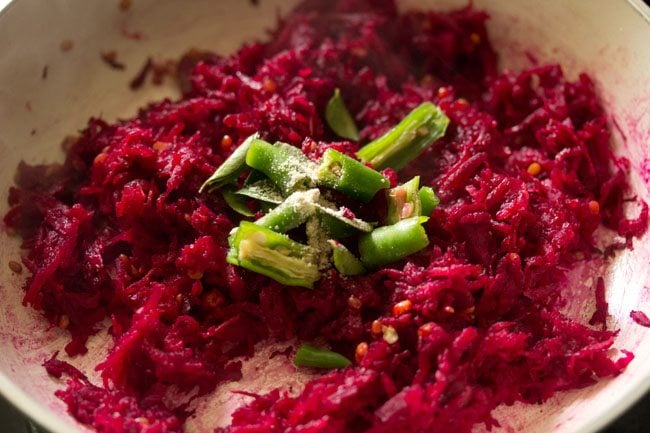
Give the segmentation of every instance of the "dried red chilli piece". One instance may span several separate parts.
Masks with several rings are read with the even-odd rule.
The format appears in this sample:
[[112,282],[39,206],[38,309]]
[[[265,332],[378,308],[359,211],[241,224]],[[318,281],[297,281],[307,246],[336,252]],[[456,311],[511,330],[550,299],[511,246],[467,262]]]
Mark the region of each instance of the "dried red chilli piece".
[[117,59],[118,55],[116,50],[110,50],[108,51],[102,51],[100,54],[101,59],[110,67],[117,70],[121,70],[125,69],[125,65]]
[[630,312],[630,317],[638,324],[645,327],[649,327],[650,329],[650,318],[642,311],[638,310],[634,310]]
[[608,312],[608,304],[606,300],[604,280],[602,277],[598,277],[595,290],[596,310],[593,314],[589,322],[592,325],[597,324],[601,325],[605,329],[606,327],[606,323]]
[[134,77],[129,84],[129,86],[132,90],[136,90],[142,87],[145,82],[148,75],[152,68],[153,62],[151,57],[148,57],[142,67]]

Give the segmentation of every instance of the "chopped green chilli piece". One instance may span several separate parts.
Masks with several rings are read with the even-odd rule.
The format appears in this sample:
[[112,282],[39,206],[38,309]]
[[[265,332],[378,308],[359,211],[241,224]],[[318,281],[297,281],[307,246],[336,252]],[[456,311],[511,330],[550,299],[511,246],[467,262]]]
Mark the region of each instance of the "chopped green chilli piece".
[[421,206],[421,215],[426,216],[430,216],[433,211],[438,205],[440,201],[432,188],[427,186],[422,186],[424,187],[420,188],[419,195]]
[[351,361],[339,353],[319,348],[306,344],[302,344],[299,348],[294,359],[294,364],[299,367],[305,367],[329,369],[344,368],[351,364]]
[[344,239],[359,233],[357,229],[343,221],[326,213],[319,213],[320,229],[326,238],[337,239]]
[[387,133],[361,148],[357,153],[360,160],[371,164],[374,168],[379,170],[390,167],[396,170],[400,170],[419,155],[435,141],[444,135],[450,119],[435,105],[429,102],[425,102],[410,112],[406,117]]
[[330,148],[324,154],[316,174],[318,181],[323,185],[341,192],[351,197],[365,202],[369,202],[379,190],[390,187],[390,181],[378,172],[355,160],[335,150]]
[[416,175],[413,179],[403,184],[389,190],[387,194],[388,209],[386,219],[387,225],[394,224],[402,220],[421,215],[421,204],[418,190],[420,177]]
[[239,266],[239,262],[237,256],[237,251],[234,247],[234,242],[237,232],[239,228],[235,226],[230,232],[228,238],[228,243],[230,247],[227,253],[226,258],[226,262],[230,263],[230,264]]
[[[233,210],[247,217],[255,216],[248,205],[253,201],[265,214],[255,222],[243,221],[228,236],[230,248],[226,256],[226,262],[266,276],[286,285],[312,288],[323,272],[333,266],[343,275],[360,275],[371,269],[397,261],[426,247],[429,243],[423,223],[429,219],[418,215],[430,214],[439,201],[431,187],[419,187],[419,175],[404,184],[387,191],[388,207],[387,226],[374,229],[374,225],[356,217],[353,212],[323,198],[320,187],[331,188],[359,201],[369,203],[380,190],[390,188],[390,180],[368,166],[333,149],[327,149],[319,164],[315,164],[297,148],[281,142],[270,144],[254,134],[245,141],[200,189],[222,188],[224,199]],[[366,160],[378,167],[387,162],[397,167],[403,166],[445,131],[446,122],[436,137],[424,144],[424,137],[430,137],[431,122],[445,116],[434,104],[424,103],[390,132],[375,142],[388,142],[391,134],[397,135],[396,146],[376,146],[380,160]],[[305,346],[295,363],[322,368],[336,368],[350,364],[349,360],[335,353]],[[359,258],[336,240],[359,234]],[[307,246],[284,235],[303,225]],[[242,189],[235,191],[232,185],[248,167],[250,172]],[[357,154],[363,159],[365,147]],[[314,361],[325,358],[325,363]]]
[[239,176],[246,170],[246,155],[252,143],[259,139],[259,134],[255,133],[243,141],[235,150],[216,170],[203,184],[199,189],[199,193],[206,191],[210,191],[236,181]]
[[416,252],[426,247],[429,243],[428,237],[422,224],[429,219],[421,216],[402,220],[393,225],[380,227],[361,237],[359,243],[360,258],[364,265],[370,268],[377,268],[383,265],[395,262]]
[[265,214],[271,212],[277,205],[275,204],[262,201],[261,200],[259,204],[260,206],[260,210]]
[[244,186],[247,186],[262,180],[269,180],[264,174],[260,172],[255,170],[251,170],[244,181]]
[[359,231],[349,225],[330,215],[321,213],[318,217],[320,222],[320,229],[323,233],[325,238],[338,239],[344,239],[359,233]]
[[355,217],[354,218],[350,218],[345,215],[344,209],[337,209],[323,199],[321,202],[315,205],[316,210],[321,213],[326,223],[332,225],[341,224],[357,231],[366,232],[370,232],[374,229],[372,225],[362,220]]
[[268,179],[262,179],[244,186],[244,187],[234,193],[236,194],[272,204],[280,204],[284,199],[276,186]]
[[233,248],[230,248],[227,253],[226,258],[226,262],[231,264],[234,265],[238,266],[240,265],[237,257],[237,250]]
[[325,115],[328,126],[339,136],[350,140],[357,141],[359,140],[359,133],[355,123],[344,102],[340,94],[340,90],[337,88],[328,103],[326,107]]
[[247,217],[251,217],[255,214],[248,208],[245,196],[238,195],[235,191],[229,188],[222,190],[223,196],[225,201],[231,209],[232,208],[235,212]]
[[284,233],[305,223],[309,217],[313,215],[315,211],[315,203],[319,200],[320,192],[317,188],[305,191],[297,191],[292,194],[284,201],[268,213],[256,221],[255,224],[265,227],[279,233]]
[[347,276],[364,274],[366,270],[361,261],[356,257],[341,243],[335,240],[328,240],[329,243],[332,248],[332,259],[335,267],[341,275]]
[[246,163],[251,167],[263,173],[281,190],[285,196],[297,190],[310,188],[314,186],[314,180],[315,164],[311,161],[295,147],[282,143],[271,144],[261,140],[254,140],[249,149],[246,155]]
[[297,159],[306,164],[313,164],[309,158],[304,154],[300,148],[291,145],[280,141],[277,141],[272,145],[281,149],[285,152]]
[[229,262],[271,278],[285,285],[312,288],[314,283],[321,277],[318,268],[315,263],[317,252],[312,248],[294,241],[284,235],[275,232],[266,228],[247,221],[242,221],[234,236],[231,240],[231,250],[227,258]]

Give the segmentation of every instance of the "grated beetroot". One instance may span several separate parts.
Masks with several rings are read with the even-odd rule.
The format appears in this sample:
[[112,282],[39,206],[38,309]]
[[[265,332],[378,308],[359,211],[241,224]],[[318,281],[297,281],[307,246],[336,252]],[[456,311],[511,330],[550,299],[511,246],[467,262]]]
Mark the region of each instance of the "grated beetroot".
[[72,415],[82,423],[92,424],[98,432],[110,433],[144,431],[154,433],[179,433],[183,431],[182,424],[187,415],[181,406],[174,411],[169,410],[162,401],[163,395],[151,395],[139,400],[132,396],[126,396],[120,392],[92,385],[84,374],[68,363],[57,359],[58,352],[50,359],[45,361],[43,365],[48,373],[53,377],[60,378],[65,375],[70,377],[67,383],[67,389],[58,391],[54,393],[67,404]]
[[[235,411],[231,425],[217,432],[427,432],[469,433],[476,424],[497,425],[490,412],[500,404],[540,403],[558,391],[583,387],[621,372],[634,356],[626,351],[617,361],[608,357],[616,332],[607,329],[604,280],[598,279],[593,329],[561,314],[561,300],[573,294],[559,282],[580,256],[594,256],[594,230],[602,224],[620,235],[627,246],[648,227],[648,207],[642,202],[639,217],[626,219],[623,209],[629,163],[613,155],[605,114],[587,74],[569,82],[558,65],[537,66],[519,73],[496,71],[497,60],[485,28],[487,14],[467,8],[448,13],[416,12],[398,14],[392,0],[307,0],[283,20],[266,43],[249,43],[232,56],[192,55],[178,62],[183,98],[152,103],[132,119],[111,123],[94,118],[69,147],[63,166],[20,166],[4,223],[22,236],[27,254],[22,261],[31,273],[23,301],[71,332],[66,351],[71,356],[86,353],[86,341],[108,317],[114,346],[100,366],[103,386],[92,385],[83,374],[54,357],[44,364],[52,376],[68,375],[67,389],[57,392],[75,418],[101,432],[181,432],[187,399],[163,399],[170,390],[205,395],[224,381],[241,377],[238,355],[252,355],[254,344],[265,339],[323,339],[353,360],[357,344],[367,342],[367,350],[354,366],[320,376],[294,397],[279,389],[265,395],[252,395],[251,403]],[[360,127],[362,142],[378,137],[424,100],[438,104],[451,120],[447,134],[402,172],[384,171],[393,184],[417,174],[437,191],[441,201],[427,225],[431,247],[370,275],[344,278],[330,270],[313,291],[282,285],[226,263],[227,235],[240,220],[217,194],[197,195],[201,184],[244,138],[258,130],[266,140],[281,140],[300,147],[314,160],[330,147],[351,155],[359,144],[339,141],[322,120],[326,102],[338,86]],[[345,203],[355,215],[377,221],[380,198],[366,207]],[[393,305],[407,300],[410,307],[393,315]],[[382,333],[394,331],[399,340],[389,345]]]

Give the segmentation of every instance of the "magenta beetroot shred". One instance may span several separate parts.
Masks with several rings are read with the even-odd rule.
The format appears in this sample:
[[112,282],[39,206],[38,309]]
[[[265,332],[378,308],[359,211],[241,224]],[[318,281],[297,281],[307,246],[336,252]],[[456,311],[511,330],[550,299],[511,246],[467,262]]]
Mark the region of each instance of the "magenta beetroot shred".
[[[499,405],[543,402],[558,391],[584,387],[622,372],[634,355],[610,352],[617,331],[606,329],[607,308],[604,279],[594,278],[595,311],[590,323],[580,323],[560,313],[564,301],[573,295],[563,276],[580,261],[605,254],[595,247],[594,230],[602,225],[624,239],[611,248],[632,247],[632,238],[646,232],[648,210],[644,202],[638,217],[626,218],[622,207],[631,197],[627,181],[628,162],[612,154],[607,117],[588,74],[569,81],[559,65],[536,65],[518,73],[497,71],[497,58],[485,29],[487,14],[470,8],[449,12],[397,12],[392,0],[307,0],[281,20],[266,42],[248,43],[233,55],[195,54],[179,62],[183,97],[151,103],[131,119],[110,123],[93,118],[79,137],[69,141],[63,165],[19,167],[4,223],[24,238],[24,264],[30,272],[23,301],[71,335],[65,350],[72,357],[87,353],[86,342],[108,318],[114,346],[98,367],[103,383],[92,383],[71,365],[53,357],[44,364],[51,376],[63,378],[59,395],[75,418],[101,432],[182,432],[190,397],[207,395],[225,382],[241,378],[241,357],[253,356],[256,343],[264,341],[295,341],[306,357],[328,355],[328,367],[296,394],[281,387],[265,395],[250,394],[249,403],[235,411],[230,425],[216,433],[288,432],[414,432],[469,433],[476,424],[497,425],[490,412]],[[387,181],[367,203],[339,191],[328,191],[343,218],[382,225],[391,190],[401,205],[397,219],[414,212],[397,188],[419,175],[419,186],[430,188],[440,202],[417,222],[423,236],[421,248],[365,267],[319,266],[309,284],[290,285],[240,265],[252,245],[245,236],[266,212],[247,197],[238,211],[220,190],[198,190],[246,139],[254,134],[267,143],[283,142],[316,165],[326,157],[358,159],[359,149],[385,135],[422,104],[436,107],[449,119],[445,132],[400,169],[367,165]],[[335,95],[351,116],[340,129],[327,122],[325,110]],[[364,253],[363,233],[328,244],[351,257]],[[308,242],[292,228],[282,235],[301,245]],[[232,181],[239,189],[248,181],[243,174]],[[188,398],[168,399],[171,390]],[[229,255],[236,241],[238,256]]]

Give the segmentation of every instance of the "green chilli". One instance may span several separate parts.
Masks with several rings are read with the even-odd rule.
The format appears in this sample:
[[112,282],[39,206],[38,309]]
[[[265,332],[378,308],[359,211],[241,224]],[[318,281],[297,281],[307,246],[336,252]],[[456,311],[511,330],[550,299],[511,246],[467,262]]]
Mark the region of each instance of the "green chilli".
[[361,260],[366,267],[373,268],[377,268],[386,264],[393,263],[426,247],[429,243],[428,237],[422,224],[429,218],[420,216],[402,220],[395,224],[378,228],[369,233],[362,236],[359,242],[359,251]]
[[336,88],[326,107],[325,115],[328,126],[339,136],[350,140],[357,141],[359,140],[359,133],[355,123],[344,102],[341,96],[338,88]]
[[[369,223],[357,218],[350,218],[345,215],[342,209],[337,209],[327,201],[321,200],[320,202],[315,204],[315,208],[321,215],[325,223],[331,225],[331,226],[342,225],[356,231],[365,232],[370,232],[373,230],[373,226]],[[338,230],[336,227],[332,227],[334,234]]]
[[285,285],[312,288],[314,283],[320,278],[320,273],[316,264],[317,251],[310,247],[294,241],[284,235],[272,231],[266,228],[247,221],[242,221],[233,236],[229,238],[231,249],[227,256],[228,262],[242,267],[271,278]]
[[310,188],[314,186],[314,180],[315,164],[310,161],[300,150],[292,146],[282,143],[271,144],[261,140],[255,140],[251,145],[246,155],[246,163],[252,168],[264,173],[280,190],[285,196],[297,190]]
[[241,173],[245,172],[246,166],[246,155],[252,143],[259,139],[259,134],[255,133],[245,139],[235,150],[200,187],[199,192],[208,191],[221,187],[227,184],[235,182]]
[[361,148],[356,155],[361,161],[371,164],[374,168],[379,170],[390,167],[396,170],[400,170],[419,155],[435,141],[444,135],[450,119],[435,105],[429,102],[425,102],[413,110],[393,128],[382,136]]
[[297,191],[292,194],[284,201],[268,213],[256,221],[255,224],[268,228],[278,233],[284,233],[305,223],[315,212],[315,204],[318,200],[320,196],[320,192],[317,188],[305,191]]
[[299,348],[294,358],[294,364],[299,367],[306,367],[328,369],[344,368],[351,364],[351,361],[339,353],[319,348],[306,344],[302,344]]
[[330,148],[324,154],[316,174],[318,181],[325,186],[339,191],[351,197],[364,202],[369,202],[379,190],[390,187],[390,181],[378,172],[355,160],[335,150]]
[[423,186],[419,192],[419,197],[421,205],[421,214],[424,216],[430,216],[433,211],[438,205],[440,201],[432,188],[427,186]]
[[246,185],[234,193],[239,195],[244,196],[267,203],[276,204],[280,204],[284,199],[278,188],[268,179],[262,179]]
[[328,240],[329,243],[332,249],[332,259],[334,266],[341,275],[348,276],[364,274],[366,270],[362,262],[349,251],[343,244],[335,240]]
[[251,217],[255,214],[248,208],[246,198],[242,196],[237,194],[234,190],[224,188],[222,191],[223,196],[225,201],[231,209],[240,214],[247,217]]
[[421,215],[421,203],[418,189],[420,177],[416,175],[413,179],[403,184],[389,190],[387,194],[388,209],[386,219],[388,225],[394,224],[402,220],[415,216]]

